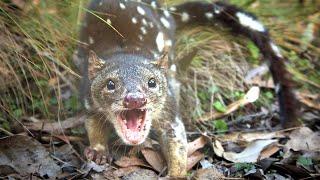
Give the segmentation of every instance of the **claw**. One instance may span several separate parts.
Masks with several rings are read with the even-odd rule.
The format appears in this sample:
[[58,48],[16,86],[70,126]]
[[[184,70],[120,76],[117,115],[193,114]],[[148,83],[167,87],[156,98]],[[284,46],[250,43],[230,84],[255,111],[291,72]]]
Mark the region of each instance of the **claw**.
[[93,161],[97,164],[102,165],[108,163],[110,164],[111,163],[113,158],[107,153],[104,151],[98,151],[92,148],[88,147],[84,150],[84,154],[85,158],[89,161]]

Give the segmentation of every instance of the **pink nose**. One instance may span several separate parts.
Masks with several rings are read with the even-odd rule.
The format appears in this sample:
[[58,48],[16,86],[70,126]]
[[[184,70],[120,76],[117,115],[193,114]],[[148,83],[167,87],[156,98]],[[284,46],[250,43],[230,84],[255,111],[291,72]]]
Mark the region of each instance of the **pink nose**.
[[135,92],[137,93],[128,93],[124,99],[123,104],[125,108],[131,109],[135,109],[143,107],[145,104],[146,106],[147,100],[144,94],[139,92]]

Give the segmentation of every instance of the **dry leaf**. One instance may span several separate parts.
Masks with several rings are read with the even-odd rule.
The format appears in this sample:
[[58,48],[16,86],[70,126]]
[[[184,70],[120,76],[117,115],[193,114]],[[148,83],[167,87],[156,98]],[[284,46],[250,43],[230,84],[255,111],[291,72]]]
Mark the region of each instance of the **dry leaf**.
[[20,8],[20,9],[24,9],[24,8],[26,4],[26,0],[11,0],[13,4]]
[[295,151],[305,150],[312,151],[320,151],[320,133],[318,132],[314,132],[310,129],[307,127],[302,127],[302,128],[295,130],[289,135],[290,139],[285,146],[286,146],[288,150],[291,149]]
[[275,145],[271,145],[266,148],[262,151],[260,155],[259,160],[262,160],[268,158],[280,150],[281,149],[277,146],[279,145],[273,144]]
[[282,138],[285,137],[285,136],[282,131],[280,132],[254,132],[250,133],[236,132],[230,134],[226,134],[222,136],[219,136],[218,139],[223,142],[228,142],[226,141],[235,142],[251,142],[255,140],[278,138]]
[[293,165],[277,163],[274,163],[271,168],[274,169],[275,169],[279,172],[290,175],[294,179],[313,179],[310,177],[312,177],[307,170],[304,169],[304,168]]
[[199,149],[203,148],[206,145],[207,141],[204,136],[202,136],[189,143],[188,144],[188,156],[189,156]]
[[0,139],[0,172],[2,168],[8,168],[12,169],[22,175],[28,175],[37,172],[41,178],[46,176],[50,178],[57,177],[60,172],[60,168],[53,160],[50,156],[46,149],[39,142],[32,138],[27,136],[22,136],[19,135],[15,136],[11,136],[6,138]]
[[209,168],[203,169],[198,169],[195,174],[193,178],[191,179],[206,180],[223,180],[227,178],[215,168],[213,167]]
[[113,176],[117,177],[121,177],[129,174],[135,171],[137,171],[142,168],[138,167],[139,166],[129,166],[131,167],[127,167],[116,169],[118,170],[113,171]]
[[125,180],[158,180],[158,176],[154,171],[146,169],[140,169],[136,170],[127,175],[124,176],[120,179]]
[[187,162],[188,160],[187,165],[187,170],[189,170],[201,160],[203,159],[204,155],[205,154],[198,152],[200,151],[197,151],[195,152],[189,156]]
[[220,157],[223,157],[223,154],[225,150],[224,149],[220,141],[219,140],[215,140],[213,144],[213,148],[216,155]]
[[130,157],[122,156],[124,157],[120,157],[122,158],[116,161],[115,162],[116,166],[117,164],[118,166],[123,168],[133,166],[138,166],[151,167],[148,165],[142,160],[136,157]]
[[266,148],[269,145],[275,142],[277,142],[277,140],[258,140],[251,142],[241,153],[228,152],[224,152],[224,150],[220,142],[216,141],[214,147],[213,145],[215,153],[219,153],[217,155],[221,157],[221,155],[222,153],[222,157],[232,162],[247,162],[245,163],[252,162],[257,162],[258,159],[262,150]]
[[309,93],[298,93],[296,94],[299,101],[307,106],[315,109],[320,110],[320,105],[319,101],[320,99],[320,95],[312,95]]
[[141,151],[146,160],[157,172],[161,172],[164,168],[165,167],[165,163],[164,159],[160,153],[150,148],[145,148],[141,150]]

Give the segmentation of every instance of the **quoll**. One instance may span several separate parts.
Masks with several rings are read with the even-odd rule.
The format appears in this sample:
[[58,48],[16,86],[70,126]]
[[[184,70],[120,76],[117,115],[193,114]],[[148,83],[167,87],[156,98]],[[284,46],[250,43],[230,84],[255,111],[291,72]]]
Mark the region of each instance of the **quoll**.
[[184,126],[178,111],[179,90],[180,84],[176,78],[177,65],[173,64],[174,54],[173,47],[175,43],[174,37],[176,28],[193,24],[210,26],[214,27],[217,22],[229,28],[236,34],[240,34],[252,40],[260,50],[268,64],[275,84],[280,107],[280,115],[282,122],[289,121],[295,121],[297,117],[296,102],[290,78],[285,68],[285,59],[278,48],[271,39],[267,29],[254,15],[232,5],[221,2],[210,3],[206,2],[188,2],[168,8],[161,7],[157,0],[93,0],[89,5],[80,34],[80,44],[75,54],[78,60],[77,64],[83,78],[81,84],[81,95],[84,100],[86,108],[92,112],[86,123],[90,145],[85,152],[85,157],[98,163],[106,163],[109,152],[107,145],[109,133],[114,129],[123,142],[129,145],[138,145],[144,142],[152,127],[157,132],[163,153],[166,158],[169,176],[177,177],[186,176],[187,160],[187,140]]

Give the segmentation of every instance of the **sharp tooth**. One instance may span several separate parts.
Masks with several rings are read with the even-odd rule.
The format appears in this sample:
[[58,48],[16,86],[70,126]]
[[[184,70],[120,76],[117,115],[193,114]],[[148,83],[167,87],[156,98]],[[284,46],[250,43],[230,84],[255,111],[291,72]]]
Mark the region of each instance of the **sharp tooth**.
[[125,124],[127,124],[127,120],[123,120]]

